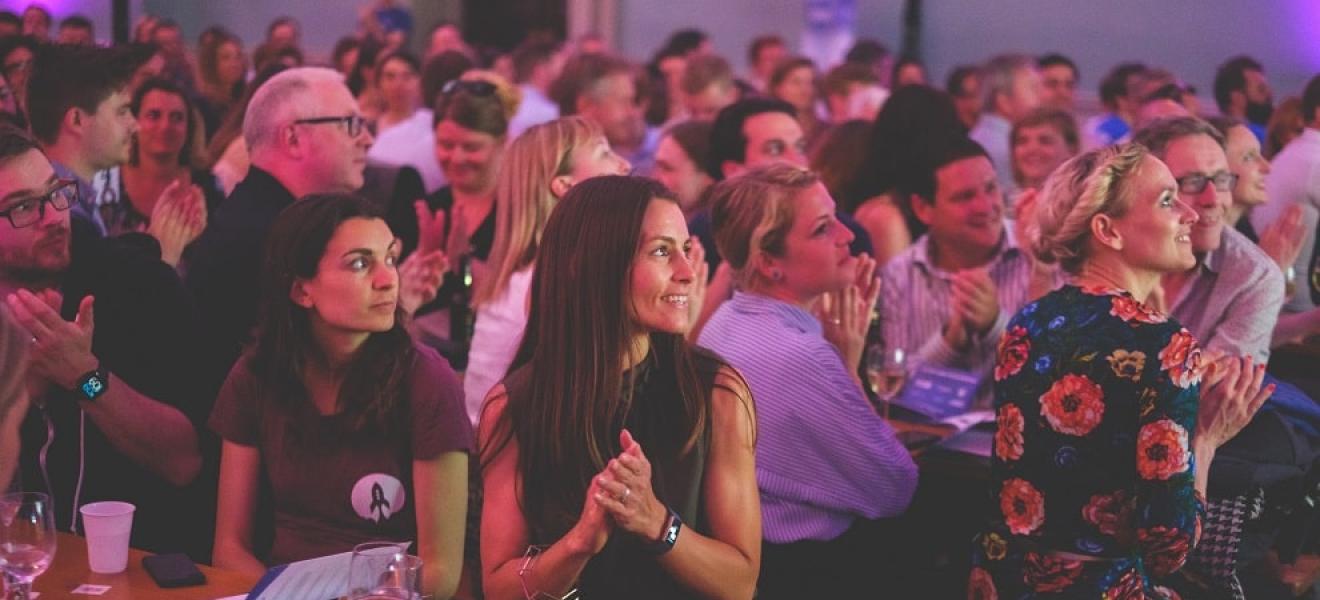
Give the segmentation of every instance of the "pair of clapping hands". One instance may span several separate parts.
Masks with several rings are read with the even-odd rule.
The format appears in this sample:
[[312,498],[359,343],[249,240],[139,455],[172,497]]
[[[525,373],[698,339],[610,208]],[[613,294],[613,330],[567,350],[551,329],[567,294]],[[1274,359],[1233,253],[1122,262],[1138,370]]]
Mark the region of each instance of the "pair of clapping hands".
[[28,386],[33,398],[40,397],[48,386],[54,385],[64,389],[73,389],[81,377],[97,368],[98,360],[92,353],[92,339],[94,330],[93,297],[89,296],[82,299],[74,322],[66,321],[59,313],[62,297],[58,292],[48,289],[35,292],[23,288],[5,297],[5,301],[10,314],[29,338]]
[[207,208],[204,194],[199,186],[185,183],[180,179],[175,179],[163,190],[153,207],[147,232],[160,243],[161,251],[161,260],[172,267],[177,268],[185,248],[199,237],[207,225],[208,219]]
[[578,521],[567,535],[593,554],[598,553],[616,531],[623,531],[647,541],[658,540],[668,517],[668,508],[656,497],[652,488],[652,466],[638,443],[625,428],[619,436],[623,451],[608,462],[603,470],[593,477],[587,490],[582,512]]

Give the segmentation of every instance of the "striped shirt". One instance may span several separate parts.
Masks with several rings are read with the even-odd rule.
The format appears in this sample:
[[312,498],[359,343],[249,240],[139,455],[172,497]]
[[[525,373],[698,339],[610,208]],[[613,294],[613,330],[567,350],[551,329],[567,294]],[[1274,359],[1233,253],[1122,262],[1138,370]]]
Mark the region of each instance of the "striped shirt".
[[906,448],[898,442],[890,426],[876,414],[836,349],[823,336],[820,321],[800,307],[756,294],[738,292],[718,308],[700,335],[699,344],[719,354],[745,376],[755,400],[758,431],[756,470],[761,499],[764,541],[781,544],[805,540],[831,540],[848,530],[856,517],[875,518],[900,515],[906,510],[917,485],[917,470]]
[[990,330],[982,336],[974,337],[962,352],[946,344],[943,332],[951,311],[951,284],[954,273],[936,267],[929,253],[930,236],[923,236],[904,252],[890,260],[881,271],[882,295],[879,305],[883,342],[887,348],[902,348],[908,351],[913,369],[922,363],[968,371],[980,377],[981,382],[976,401],[976,407],[987,408],[991,405],[992,386],[988,385],[998,343],[1010,318],[1026,303],[1031,273],[1031,261],[1016,243],[1012,227],[1005,225],[1001,245],[987,266],[990,277],[995,284],[1000,313]]

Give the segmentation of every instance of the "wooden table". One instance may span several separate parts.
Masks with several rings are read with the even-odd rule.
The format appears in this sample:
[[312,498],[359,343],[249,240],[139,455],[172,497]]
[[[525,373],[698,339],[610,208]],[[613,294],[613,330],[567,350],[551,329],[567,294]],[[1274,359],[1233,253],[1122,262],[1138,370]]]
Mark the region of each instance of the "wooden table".
[[[60,532],[58,539],[55,560],[47,572],[36,579],[34,589],[42,594],[41,599],[85,598],[89,600],[132,600],[155,599],[184,600],[211,600],[247,593],[256,583],[258,578],[235,572],[199,565],[207,580],[206,585],[167,589],[160,588],[141,565],[142,558],[151,554],[130,548],[127,569],[122,573],[107,575],[91,573],[88,564],[86,542],[82,537]],[[109,585],[111,589],[102,596],[75,596],[70,593],[81,584]]]

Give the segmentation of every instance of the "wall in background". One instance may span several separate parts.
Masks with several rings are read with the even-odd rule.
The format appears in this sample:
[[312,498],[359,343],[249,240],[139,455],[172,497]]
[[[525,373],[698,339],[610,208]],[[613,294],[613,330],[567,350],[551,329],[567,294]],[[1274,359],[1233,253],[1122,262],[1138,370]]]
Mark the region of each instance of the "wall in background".
[[[1227,56],[1247,52],[1263,62],[1277,97],[1299,93],[1307,80],[1320,71],[1320,0],[1165,0],[1107,0],[1103,2],[1044,0],[996,0],[992,2],[924,0],[923,55],[932,79],[940,86],[954,65],[982,60],[1001,51],[1022,51],[1034,54],[1060,50],[1074,59],[1082,70],[1081,92],[1094,99],[1102,74],[1118,62],[1138,58],[1169,69],[1199,89],[1209,108],[1214,70]],[[670,31],[683,27],[699,27],[714,35],[716,48],[740,71],[745,69],[746,43],[763,32],[777,32],[793,44],[802,34],[803,0],[669,0],[660,7],[648,0],[620,0],[619,48],[630,57],[646,60],[663,42]],[[901,18],[904,0],[857,0],[857,36],[878,38],[897,52],[901,39]]]
[[[96,39],[104,43],[110,42],[113,35],[112,22],[112,0],[42,0],[38,3],[47,7],[53,15],[52,36],[56,32],[60,19],[75,14],[82,14],[94,22]],[[33,1],[29,0],[0,0],[0,10],[6,10],[20,14]],[[130,0],[130,10],[135,14],[140,14],[144,0]]]
[[[1215,66],[1234,53],[1247,52],[1263,61],[1277,97],[1297,92],[1320,66],[1320,0],[1165,0],[1107,0],[1103,2],[1044,0],[997,0],[990,2],[924,0],[923,53],[933,80],[940,83],[955,64],[980,60],[1000,51],[1064,52],[1077,61],[1082,71],[1082,91],[1093,96],[1103,73],[1117,62],[1137,58],[1169,68],[1209,97]],[[795,45],[803,34],[804,0],[586,0],[613,4],[618,21],[616,43],[624,55],[646,61],[675,28],[700,27],[713,35],[716,47],[741,73],[745,68],[745,47],[756,35],[774,31]],[[358,8],[367,0],[132,0],[135,16],[144,11],[177,19],[190,40],[209,24],[223,22],[252,46],[263,38],[266,25],[275,17],[286,13],[303,21],[305,47],[314,58],[326,56],[338,37],[354,30]],[[856,0],[858,36],[875,36],[897,50],[903,0]],[[78,11],[95,21],[100,39],[110,37],[110,0],[44,0],[58,19]],[[439,16],[453,15],[461,0],[412,0],[419,28],[423,33]],[[20,11],[29,0],[0,0],[0,9]]]

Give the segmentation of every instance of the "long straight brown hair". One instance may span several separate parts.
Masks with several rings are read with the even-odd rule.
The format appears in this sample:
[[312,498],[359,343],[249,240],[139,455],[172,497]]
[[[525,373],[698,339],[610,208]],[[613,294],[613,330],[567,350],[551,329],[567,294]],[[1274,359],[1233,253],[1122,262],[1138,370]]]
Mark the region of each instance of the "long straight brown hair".
[[[655,180],[630,176],[603,176],[586,180],[570,189],[551,215],[544,232],[533,277],[529,321],[511,372],[525,365],[529,375],[522,393],[512,393],[488,443],[480,450],[486,464],[512,440],[518,442],[521,509],[531,528],[558,538],[577,520],[591,479],[621,450],[618,438],[631,406],[623,365],[638,326],[634,322],[629,290],[632,264],[638,250],[645,213],[652,202],[677,202],[673,194]],[[710,392],[700,381],[692,349],[682,335],[652,332],[649,340],[657,364],[674,369],[658,376],[677,378],[679,397],[666,407],[665,422],[674,426],[662,439],[650,441],[646,453],[655,465],[681,458],[695,448],[710,420]]]
[[[321,351],[312,335],[308,310],[291,301],[290,292],[295,281],[314,277],[328,245],[341,223],[353,218],[382,219],[363,198],[347,194],[324,194],[304,197],[282,211],[272,225],[266,245],[261,274],[262,282],[259,326],[254,346],[250,349],[253,372],[261,382],[277,390],[271,396],[295,424],[310,409],[305,382],[308,361],[317,357]],[[394,326],[390,330],[371,334],[349,364],[336,406],[347,416],[353,430],[371,429],[387,435],[396,432],[401,428],[399,405],[405,392],[415,353],[402,310],[396,306]]]

